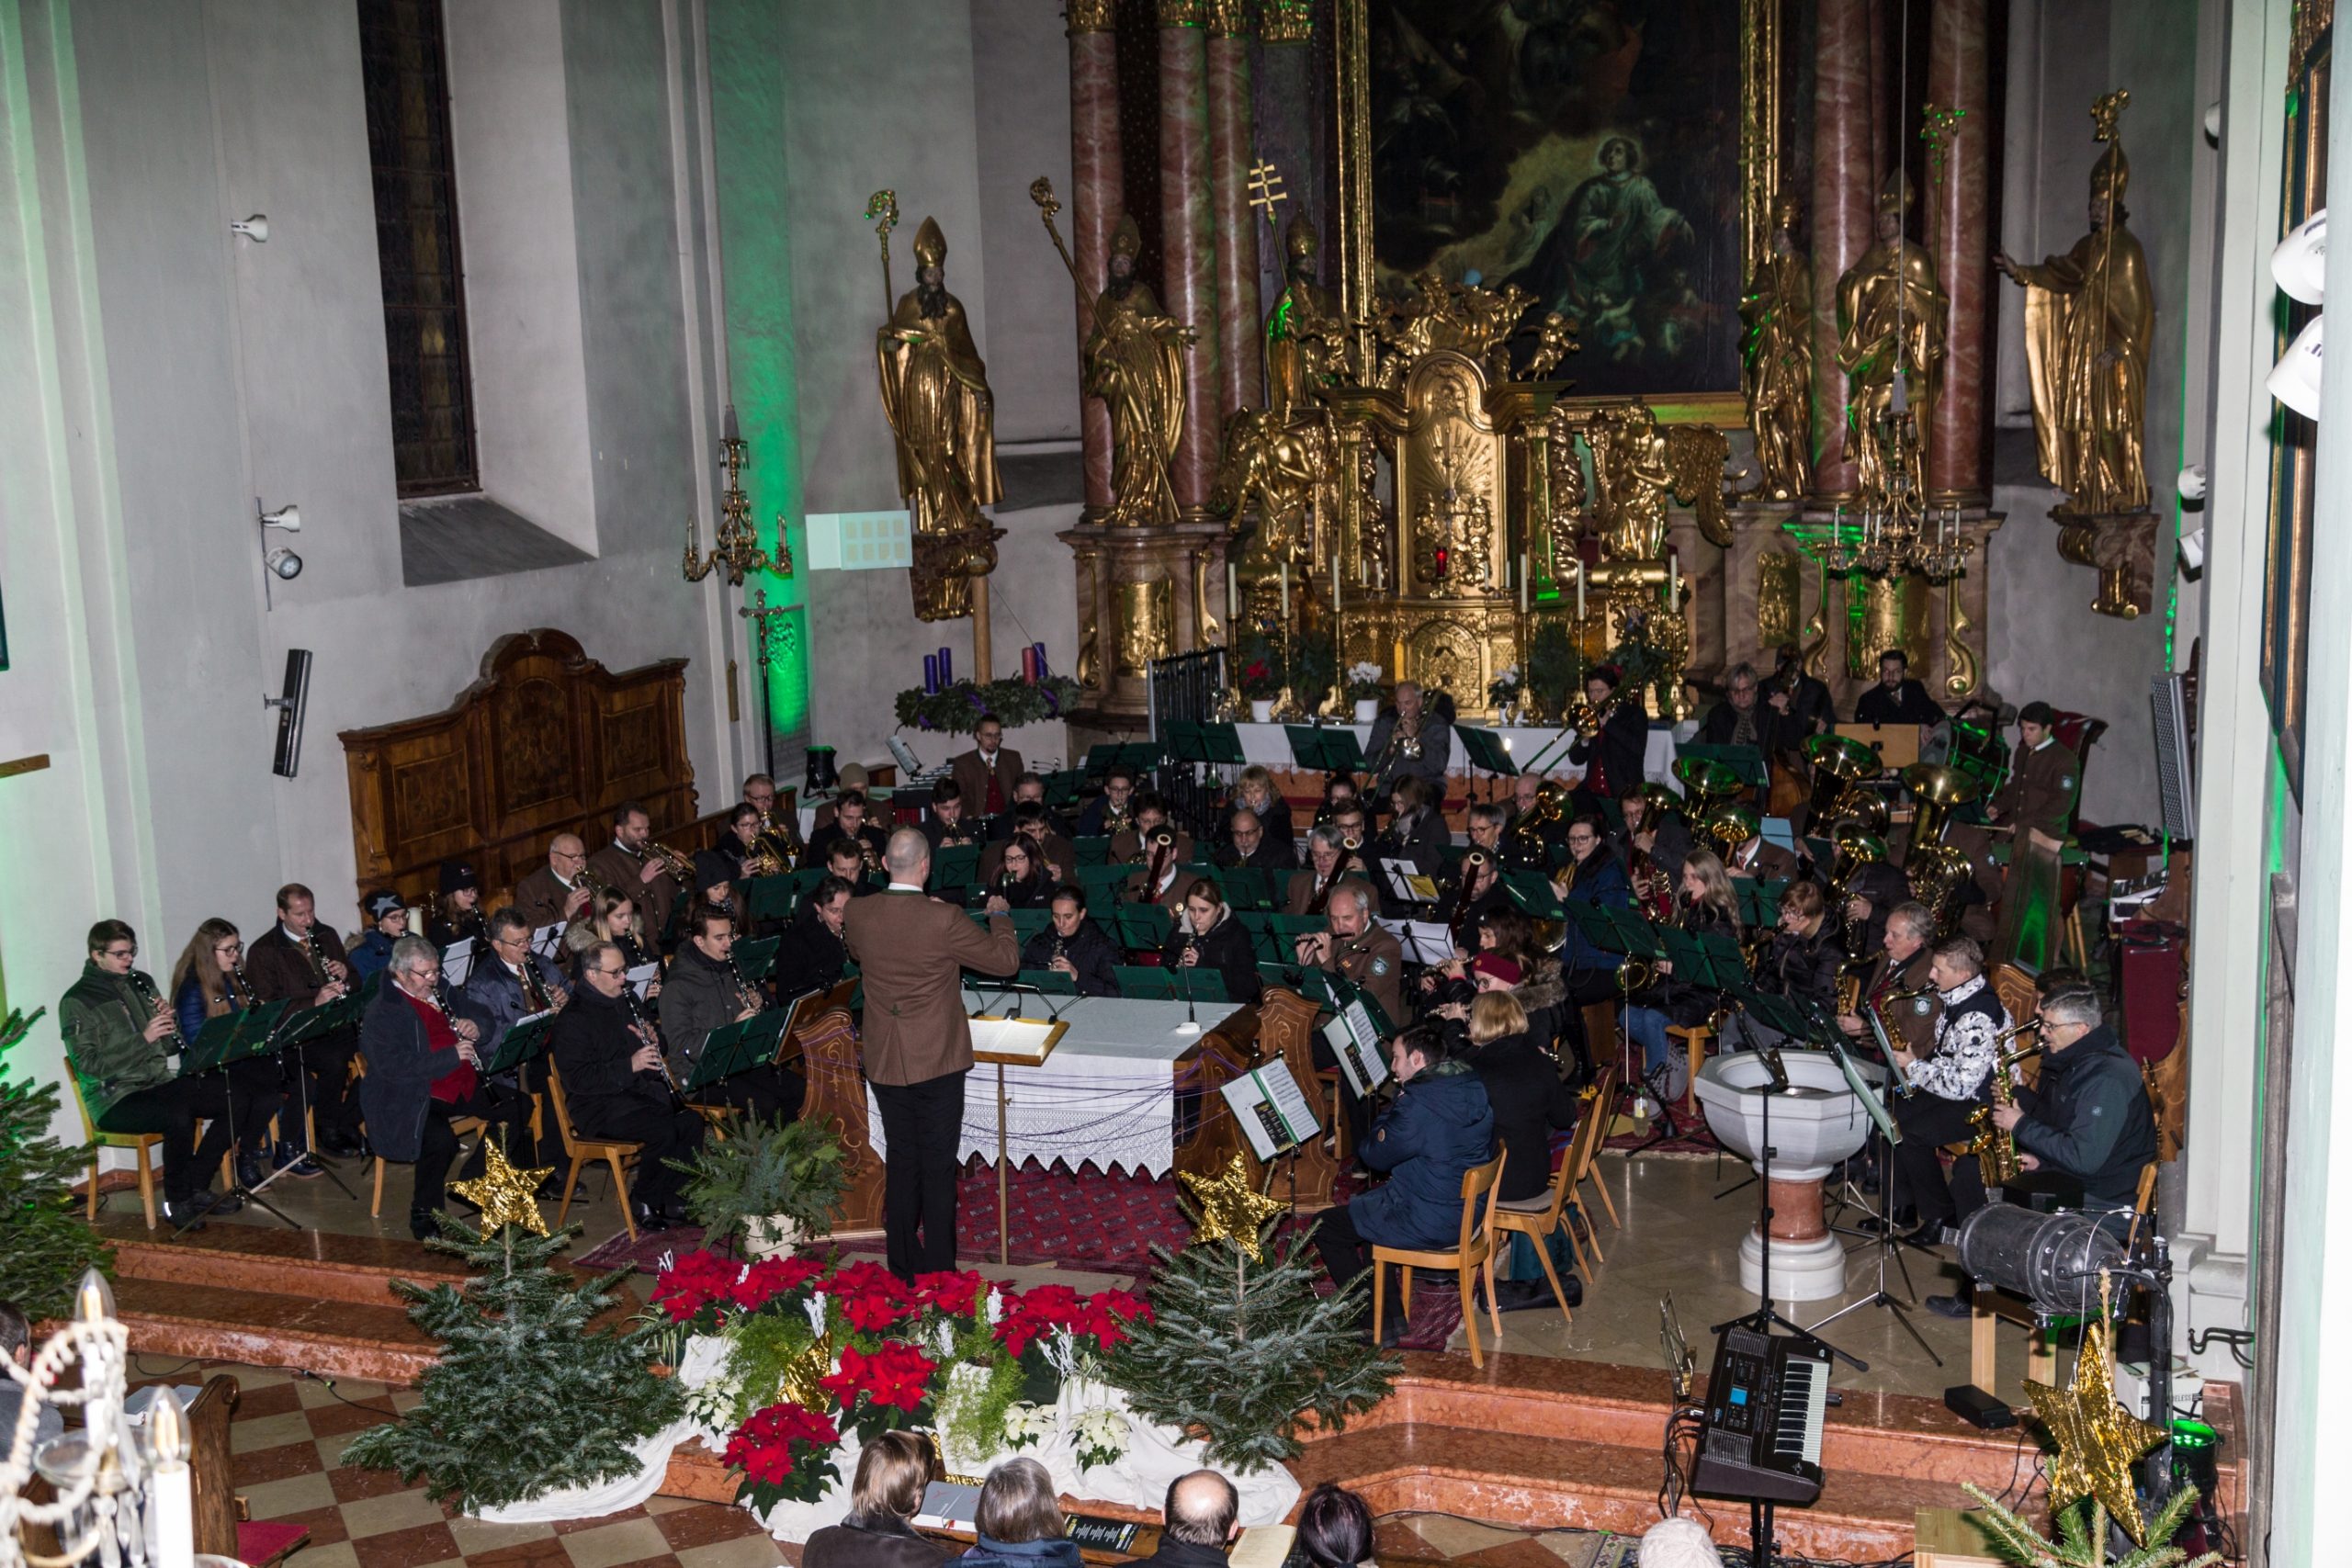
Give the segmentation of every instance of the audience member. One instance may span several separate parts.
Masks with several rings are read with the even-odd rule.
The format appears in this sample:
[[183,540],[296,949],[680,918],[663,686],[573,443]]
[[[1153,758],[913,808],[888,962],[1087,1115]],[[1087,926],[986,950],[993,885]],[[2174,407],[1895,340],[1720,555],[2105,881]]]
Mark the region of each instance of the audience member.
[[980,1489],[976,1523],[978,1541],[955,1561],[978,1568],[1082,1568],[1080,1547],[1067,1537],[1057,1492],[1045,1465],[1033,1459],[1018,1456],[991,1468]]
[[1229,1550],[1239,1536],[1239,1495],[1231,1482],[1213,1470],[1200,1469],[1181,1475],[1169,1484],[1162,1509],[1163,1529],[1158,1548],[1141,1562],[1172,1568],[1226,1568]]
[[908,1431],[888,1431],[863,1445],[853,1483],[851,1506],[841,1524],[820,1529],[809,1537],[803,1549],[802,1568],[932,1568],[953,1556],[948,1548],[915,1532],[910,1519],[919,1510],[933,1467],[930,1447],[923,1438]]
[[1374,1520],[1369,1507],[1360,1495],[1327,1480],[1317,1484],[1305,1498],[1298,1517],[1296,1544],[1314,1568],[1374,1568]]

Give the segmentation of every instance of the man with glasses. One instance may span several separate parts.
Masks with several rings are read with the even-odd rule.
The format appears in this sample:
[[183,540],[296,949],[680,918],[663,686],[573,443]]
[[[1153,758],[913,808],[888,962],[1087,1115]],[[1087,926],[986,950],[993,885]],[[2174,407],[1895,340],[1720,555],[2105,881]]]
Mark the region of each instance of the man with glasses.
[[515,888],[514,906],[534,931],[579,919],[589,910],[593,893],[583,875],[588,861],[582,840],[574,834],[558,834],[549,843],[547,865],[532,871]]
[[387,983],[380,986],[362,1022],[359,1049],[368,1068],[359,1090],[375,1152],[386,1161],[414,1164],[409,1222],[413,1235],[422,1241],[439,1234],[435,1215],[446,1206],[446,1183],[459,1144],[452,1118],[480,1117],[486,1124],[460,1176],[478,1177],[485,1166],[484,1145],[492,1135],[503,1139],[528,1118],[528,1101],[520,1092],[483,1078],[482,1032],[477,1021],[449,1013],[439,997],[440,958],[429,941],[404,935],[393,943]]
[[1284,874],[1296,869],[1297,863],[1294,846],[1290,839],[1269,834],[1260,813],[1246,807],[1237,807],[1230,815],[1229,841],[1214,852],[1216,863],[1227,869],[1244,867]]
[[1711,709],[1699,731],[1698,739],[1707,745],[1756,747],[1770,756],[1794,750],[1799,742],[1795,723],[1775,706],[1758,701],[1758,674],[1752,665],[1744,661],[1730,671],[1724,697]]
[[[571,998],[550,960],[530,952],[531,925],[513,906],[504,906],[493,911],[486,922],[485,953],[478,953],[464,987],[465,1004],[482,1021],[481,1045],[485,1057],[493,1059],[510,1030],[524,1018],[565,1007]],[[542,1166],[554,1163],[562,1153],[561,1138],[551,1115],[542,1116],[541,1135],[532,1163]],[[544,1092],[544,1065],[536,1059],[520,1068],[520,1087],[532,1093]]]
[[[314,896],[306,886],[288,883],[277,893],[277,923],[253,942],[247,951],[248,974],[259,1000],[288,999],[290,1013],[324,1005],[345,997],[356,982],[341,941],[332,927],[316,919]],[[304,1109],[316,1124],[318,1151],[338,1158],[365,1154],[359,1136],[360,1111],[349,1081],[350,1065],[357,1051],[357,1030],[344,1026],[307,1042],[285,1058],[287,1074],[284,1153],[299,1154],[309,1148]]]
[[606,941],[591,946],[581,955],[581,988],[552,1026],[549,1053],[565,1091],[566,1106],[576,1134],[641,1145],[629,1197],[639,1230],[665,1230],[684,1217],[677,1197],[685,1178],[670,1164],[690,1160],[705,1134],[705,1120],[685,1105],[666,1078],[662,1046],[650,1025],[637,1020],[623,998],[628,986],[627,959],[618,946]]
[[[730,955],[736,941],[735,924],[725,909],[698,904],[684,917],[687,939],[676,951],[662,987],[660,1027],[673,1077],[683,1087],[694,1073],[709,1035],[723,1025],[754,1017],[763,1006],[758,993],[741,980]],[[765,1062],[713,1084],[695,1097],[698,1103],[735,1106],[760,1120],[790,1119],[797,1115],[805,1088],[798,1075]]]
[[[224,1081],[219,1074],[179,1078],[168,1054],[181,1049],[173,1015],[147,975],[134,967],[139,947],[132,927],[109,919],[89,928],[85,969],[58,1004],[59,1026],[84,1106],[97,1131],[163,1135],[164,1215],[174,1226],[190,1224],[206,1213],[226,1214],[243,1206],[234,1194],[216,1196],[208,1190],[207,1175],[220,1166],[233,1134]],[[196,1122],[209,1120],[200,1145],[196,1142]]]

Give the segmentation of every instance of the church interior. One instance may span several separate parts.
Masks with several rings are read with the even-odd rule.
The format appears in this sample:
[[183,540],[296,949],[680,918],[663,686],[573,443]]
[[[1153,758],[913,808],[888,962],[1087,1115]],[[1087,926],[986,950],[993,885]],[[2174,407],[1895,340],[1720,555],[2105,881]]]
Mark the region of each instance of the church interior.
[[1169,1563],[1176,1567],[2317,1562],[2352,1344],[2324,1331],[2352,1282],[2352,1145],[2335,1142],[2334,1027],[2352,1021],[2352,642],[2314,619],[2352,596],[2352,547],[2315,521],[2352,502],[2352,387],[2322,442],[2333,0],[0,0],[0,1568],[365,1568]]

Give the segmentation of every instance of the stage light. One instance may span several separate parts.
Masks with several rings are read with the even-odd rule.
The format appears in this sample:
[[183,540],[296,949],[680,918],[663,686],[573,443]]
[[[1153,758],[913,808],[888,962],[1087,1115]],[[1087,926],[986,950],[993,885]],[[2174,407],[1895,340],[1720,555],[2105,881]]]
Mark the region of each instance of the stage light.
[[2208,494],[2208,475],[2205,466],[2200,463],[2191,463],[2182,468],[2177,476],[2176,486],[2177,495],[2184,503],[2194,504],[2202,502]]
[[2290,410],[2307,419],[2316,419],[2320,404],[2324,317],[2314,317],[2298,336],[2266,380],[2266,390]]
[[270,552],[265,557],[266,565],[274,575],[281,580],[291,581],[300,575],[303,567],[302,558],[289,548],[280,547]]
[[266,572],[265,581],[266,607],[275,607],[268,587],[271,580],[290,581],[299,576],[303,569],[303,558],[292,549],[282,546],[272,547],[267,535],[274,529],[288,533],[299,533],[302,525],[299,505],[290,502],[275,510],[265,510],[261,498],[255,497],[254,506]]
[[2007,1202],[1991,1202],[1973,1213],[1960,1226],[1956,1243],[1962,1270],[1978,1283],[2027,1298],[2041,1310],[2055,1314],[2083,1314],[2097,1309],[2101,1272],[2118,1268],[2125,1258],[2122,1241],[2101,1224],[2102,1215],[2068,1211],[2046,1213]]
[[266,528],[277,528],[290,532],[299,532],[302,525],[299,506],[290,503],[273,512],[265,512],[260,514],[261,525]]
[[266,243],[269,236],[269,224],[266,215],[256,213],[243,220],[232,222],[230,226],[232,232],[243,236],[257,244]]

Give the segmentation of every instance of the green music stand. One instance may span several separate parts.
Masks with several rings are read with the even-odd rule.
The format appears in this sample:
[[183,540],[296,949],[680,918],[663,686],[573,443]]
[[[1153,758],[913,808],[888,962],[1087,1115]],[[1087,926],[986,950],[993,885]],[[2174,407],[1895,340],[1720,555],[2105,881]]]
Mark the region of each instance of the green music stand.
[[1335,1011],[1353,1003],[1361,1002],[1381,1035],[1385,1038],[1395,1032],[1396,1025],[1372,993],[1340,975],[1331,974],[1326,976]]
[[[1539,873],[1525,871],[1510,871],[1504,874],[1505,893],[1514,905],[1532,918],[1548,919],[1563,918],[1563,903],[1555,891],[1550,879]],[[1597,906],[1580,905],[1577,907],[1597,908]]]
[[1076,806],[1080,788],[1086,775],[1083,769],[1065,769],[1044,774],[1045,802],[1050,809],[1068,809]]
[[1238,913],[1251,911],[1272,912],[1279,908],[1283,900],[1274,886],[1273,874],[1261,868],[1237,866],[1221,870],[1216,874],[1227,902]]
[[764,980],[773,965],[781,943],[781,936],[771,936],[737,943],[732,952],[733,964],[745,984],[755,986]]
[[1787,880],[1767,881],[1734,878],[1733,886],[1740,904],[1742,921],[1750,928],[1777,925],[1780,897],[1790,885]]
[[1500,776],[1516,776],[1521,771],[1509,750],[1503,736],[1490,728],[1457,725],[1454,731],[1462,739],[1465,761],[1472,770]]
[[1298,973],[1295,965],[1265,960],[1261,958],[1256,966],[1264,986],[1296,989],[1298,986]]
[[1073,976],[1057,970],[1023,968],[1017,972],[1018,983],[1034,987],[1040,995],[1074,996],[1079,994],[1077,983]]
[[1050,923],[1051,909],[1015,909],[1008,912],[1017,941],[1024,946],[1029,940],[1046,930]]
[[541,1055],[547,1046],[556,1014],[548,1013],[514,1024],[502,1038],[483,1069],[484,1077],[493,1077],[514,1071]]
[[977,882],[980,848],[976,845],[958,845],[940,849],[933,855],[930,886],[932,891],[940,892],[967,888]]
[[1109,864],[1113,840],[1106,835],[1079,837],[1072,840],[1076,855],[1077,868]]
[[1123,998],[1151,999],[1176,999],[1178,995],[1171,970],[1159,966],[1119,964],[1114,966],[1114,971]]
[[685,1083],[681,1086],[682,1092],[691,1094],[710,1089],[726,1078],[773,1061],[778,1055],[792,1015],[790,1009],[764,1009],[749,1019],[733,1021],[715,1029],[707,1035]]
[[740,886],[741,902],[748,922],[787,919],[797,906],[797,895],[796,874],[777,874],[749,878]]
[[1679,744],[1677,749],[1677,757],[1717,761],[1732,770],[1744,783],[1759,789],[1767,785],[1769,775],[1764,754],[1759,748],[1753,746],[1712,745],[1692,741]]
[[1188,969],[1181,966],[1159,971],[1170,976],[1175,996],[1196,1002],[1229,1002],[1231,998],[1221,974],[1213,968],[1196,966]]
[[1351,729],[1340,727],[1287,726],[1283,727],[1295,762],[1301,770],[1355,775],[1365,769],[1361,742]]
[[1125,904],[1117,907],[1118,939],[1125,948],[1159,952],[1173,929],[1173,919],[1167,910],[1156,904]]

